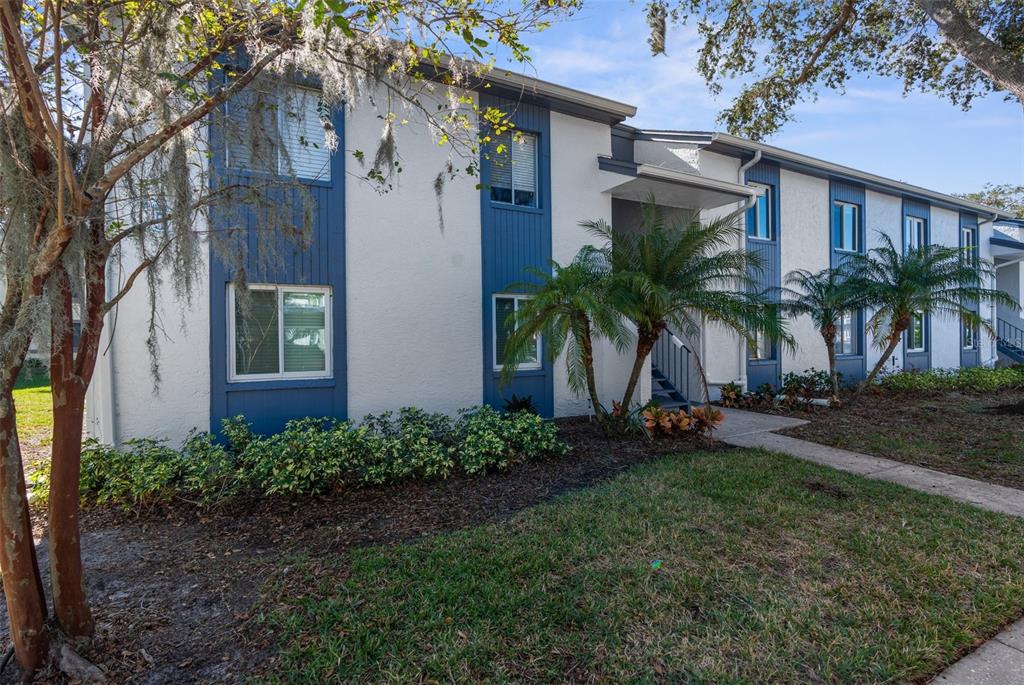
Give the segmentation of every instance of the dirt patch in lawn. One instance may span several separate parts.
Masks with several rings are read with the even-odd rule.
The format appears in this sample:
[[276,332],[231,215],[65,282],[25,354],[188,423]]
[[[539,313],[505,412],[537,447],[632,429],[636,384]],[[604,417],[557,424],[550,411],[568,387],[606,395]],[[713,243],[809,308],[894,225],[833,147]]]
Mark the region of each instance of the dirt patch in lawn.
[[[560,420],[563,438],[575,447],[567,458],[519,464],[508,471],[475,478],[454,477],[445,481],[343,491],[322,498],[288,501],[270,499],[241,501],[220,510],[201,514],[186,503],[136,516],[112,509],[94,509],[84,513],[82,539],[87,589],[96,614],[98,640],[82,654],[105,669],[113,683],[151,683],[240,682],[271,665],[273,637],[263,631],[259,611],[274,599],[264,593],[287,575],[290,555],[330,554],[361,545],[392,544],[503,519],[565,492],[602,482],[633,466],[667,454],[709,449],[707,441],[694,437],[650,442],[641,438],[610,441],[585,419]],[[9,665],[2,682],[17,682],[15,667]],[[45,540],[39,546],[41,567],[47,568]],[[7,642],[6,611],[0,638]]]
[[795,437],[1011,487],[1024,489],[1024,424],[1011,416],[1024,400],[1024,391],[1005,390],[981,394],[952,392],[939,395],[896,394],[879,391],[866,395],[857,402],[837,409],[820,408],[795,414],[811,422],[782,432]]

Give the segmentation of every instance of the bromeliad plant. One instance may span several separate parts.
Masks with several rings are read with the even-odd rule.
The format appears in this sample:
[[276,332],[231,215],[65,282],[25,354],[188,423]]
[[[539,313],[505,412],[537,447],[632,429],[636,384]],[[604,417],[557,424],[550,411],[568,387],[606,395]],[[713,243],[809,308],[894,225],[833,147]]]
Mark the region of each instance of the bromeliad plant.
[[787,273],[780,309],[792,317],[808,315],[820,334],[827,349],[831,390],[830,403],[839,404],[839,380],[837,372],[835,347],[838,323],[845,313],[855,311],[865,305],[865,292],[849,281],[841,269],[827,268],[815,273],[805,270],[795,270]]
[[[607,284],[609,305],[632,322],[637,330],[635,358],[621,403],[625,408],[630,406],[646,361],[659,337],[670,325],[674,333],[692,338],[698,336],[701,326],[708,322],[719,323],[752,343],[757,334],[791,347],[793,341],[779,315],[779,310],[763,293],[755,292],[750,272],[759,270],[762,264],[757,257],[736,246],[742,233],[733,220],[721,219],[707,222],[666,219],[655,204],[650,201],[642,204],[642,224],[636,229],[615,228],[603,221],[589,221],[582,224],[592,235],[604,241],[601,250],[611,268]],[[698,355],[697,364],[703,381],[703,368]],[[704,380],[705,402],[709,400]]]
[[543,336],[547,353],[553,361],[568,347],[565,358],[569,388],[578,393],[587,392],[597,421],[606,427],[610,414],[603,408],[599,397],[594,366],[594,341],[603,338],[609,340],[622,352],[626,349],[631,338],[621,315],[613,308],[608,296],[609,268],[603,253],[591,247],[584,247],[570,264],[563,266],[553,261],[551,274],[535,269],[526,270],[536,280],[511,286],[511,289],[528,293],[532,296],[523,302],[513,320],[505,323],[511,331],[505,344],[505,360],[502,371],[502,381],[506,383],[512,379],[517,369],[535,348],[534,342],[539,334]]
[[857,395],[870,385],[887,362],[916,317],[940,316],[958,318],[967,324],[981,329],[994,337],[995,333],[990,323],[967,305],[971,302],[1000,304],[1019,312],[1020,306],[1009,295],[998,290],[981,287],[981,283],[992,277],[994,270],[989,262],[976,259],[969,249],[930,245],[901,252],[887,234],[879,232],[880,246],[865,254],[851,255],[849,284],[862,294],[866,305],[875,309],[867,324],[877,346],[884,349],[879,360],[857,390]]

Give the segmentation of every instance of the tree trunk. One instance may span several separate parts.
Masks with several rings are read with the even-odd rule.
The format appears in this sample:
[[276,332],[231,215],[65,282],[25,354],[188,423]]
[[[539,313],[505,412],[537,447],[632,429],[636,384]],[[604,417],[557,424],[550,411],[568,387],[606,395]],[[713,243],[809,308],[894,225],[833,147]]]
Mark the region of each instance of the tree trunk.
[[622,400],[622,410],[628,413],[644,364],[660,334],[661,330],[655,330],[647,332],[638,329],[638,335],[636,355]]
[[588,393],[595,416],[599,424],[605,426],[605,412],[598,395],[594,365],[593,345],[589,319],[584,316],[580,324],[579,339],[585,370]]
[[997,86],[1003,88],[1017,98],[1019,102],[1024,103],[1024,63],[981,32],[960,9],[956,0],[914,0],[935,23],[944,37],[958,53],[989,77]]
[[889,342],[881,357],[867,377],[858,387],[854,394],[854,400],[870,385],[892,355],[900,341],[907,326],[900,326],[890,335]]
[[[53,429],[49,501],[49,552],[54,613],[62,630],[71,637],[87,637],[93,634],[93,620],[84,589],[79,526],[79,486],[84,409],[87,384],[76,372],[73,357],[73,319],[70,284],[66,273],[61,269],[55,276],[63,311],[52,313],[51,381],[52,385]],[[86,320],[87,327],[95,322]],[[83,346],[91,341],[82,339]]]
[[840,403],[839,396],[839,386],[837,369],[836,364],[835,341],[836,329],[834,324],[826,327],[820,331],[825,343],[827,349],[831,387],[831,393],[830,404],[837,405]]
[[30,678],[43,664],[48,652],[48,636],[44,626],[46,614],[46,603],[36,555],[16,423],[16,415],[12,391],[14,378],[20,370],[20,365],[15,369],[9,369],[5,372],[13,375],[0,391],[0,566],[11,634],[16,659],[26,679]]

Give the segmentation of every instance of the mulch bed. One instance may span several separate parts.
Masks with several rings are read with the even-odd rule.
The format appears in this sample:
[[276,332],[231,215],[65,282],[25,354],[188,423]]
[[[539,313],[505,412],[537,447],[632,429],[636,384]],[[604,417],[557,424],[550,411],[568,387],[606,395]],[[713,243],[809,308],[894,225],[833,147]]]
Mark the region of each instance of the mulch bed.
[[[259,610],[277,599],[266,595],[270,588],[289,583],[288,557],[332,554],[363,545],[392,544],[503,519],[560,494],[609,479],[634,465],[668,454],[725,447],[691,436],[650,442],[640,437],[611,441],[585,419],[559,420],[563,439],[575,447],[567,458],[519,464],[505,472],[473,478],[458,476],[439,482],[420,482],[339,492],[327,497],[294,501],[267,499],[244,500],[212,512],[199,512],[187,502],[137,515],[111,508],[87,510],[83,516],[83,550],[87,589],[96,612],[97,640],[81,654],[107,671],[111,682],[144,684],[240,682],[273,665],[273,637],[263,632]],[[2,682],[17,682],[17,668],[9,665]],[[45,541],[39,547],[41,568],[47,568]],[[5,615],[0,630],[7,643]],[[301,595],[303,588],[294,586],[290,591]]]

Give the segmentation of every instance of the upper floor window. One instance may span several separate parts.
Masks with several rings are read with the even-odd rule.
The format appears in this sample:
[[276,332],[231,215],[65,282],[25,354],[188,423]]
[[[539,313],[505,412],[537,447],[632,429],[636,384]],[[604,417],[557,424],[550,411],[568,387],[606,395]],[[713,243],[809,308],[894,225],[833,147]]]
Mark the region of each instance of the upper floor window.
[[[494,296],[493,303],[494,370],[500,370],[507,359],[507,345],[508,339],[515,329],[515,316],[523,302],[527,301],[529,297],[523,295],[502,294]],[[527,348],[519,359],[518,369],[541,369],[540,356],[540,337],[535,335],[529,342]]]
[[857,354],[856,322],[858,318],[855,312],[846,312],[837,320],[835,347],[835,352],[840,355],[852,355]]
[[246,298],[238,297],[234,286],[230,286],[228,314],[229,356],[229,379],[235,381],[258,380],[279,380],[297,378],[326,378],[331,376],[331,351],[330,289],[325,287],[265,285],[250,285]]
[[833,216],[832,220],[834,235],[834,249],[857,253],[860,249],[860,205],[839,201],[835,201],[832,208]]
[[766,240],[773,240],[775,236],[773,202],[773,190],[771,186],[757,183],[750,183],[749,185],[758,190],[759,194],[753,207],[748,211],[747,224],[747,234],[751,237]]
[[923,313],[918,312],[913,315],[910,326],[907,331],[907,338],[906,345],[907,351],[916,351],[918,352],[926,350],[926,332],[925,317]]
[[527,207],[538,207],[538,138],[536,134],[519,132],[505,132],[495,137],[490,159],[490,177],[489,184],[492,201]]
[[309,88],[285,85],[269,90],[253,87],[242,91],[227,104],[226,155],[228,168],[294,176],[305,179],[331,181],[330,157],[323,121],[328,115],[320,101],[319,91]]
[[907,250],[915,249],[919,249],[927,244],[927,224],[924,218],[910,216],[906,216],[904,230],[904,243]]
[[961,226],[961,244],[964,249],[963,256],[965,260],[969,260],[974,262],[978,261],[977,229],[971,226]]

